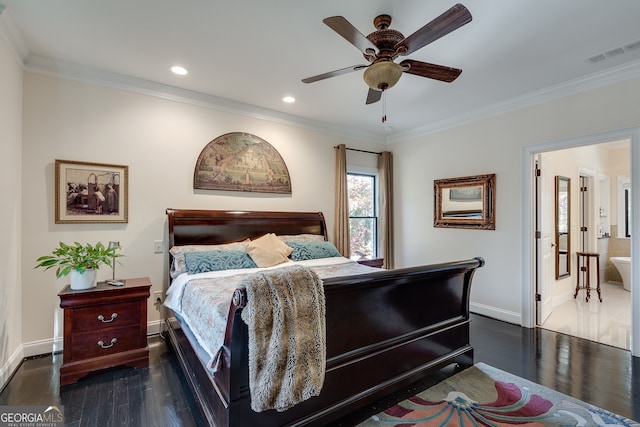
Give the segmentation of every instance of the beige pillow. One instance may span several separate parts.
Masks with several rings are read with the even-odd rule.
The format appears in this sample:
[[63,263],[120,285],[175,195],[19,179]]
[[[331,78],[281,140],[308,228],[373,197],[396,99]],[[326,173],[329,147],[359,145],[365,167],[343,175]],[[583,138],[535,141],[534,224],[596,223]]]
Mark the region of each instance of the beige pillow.
[[257,239],[253,240],[246,244],[246,250],[252,259],[258,267],[267,267],[279,264],[288,261],[288,256],[292,253],[292,248],[287,245],[283,242],[273,233],[269,233]]

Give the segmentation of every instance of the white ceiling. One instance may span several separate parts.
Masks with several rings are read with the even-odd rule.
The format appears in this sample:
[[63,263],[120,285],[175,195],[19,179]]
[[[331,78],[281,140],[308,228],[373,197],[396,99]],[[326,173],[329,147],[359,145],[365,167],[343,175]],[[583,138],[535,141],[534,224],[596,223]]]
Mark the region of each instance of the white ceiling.
[[[189,99],[226,109],[243,110],[255,115],[339,132],[376,141],[392,141],[513,108],[640,75],[640,47],[592,64],[587,58],[640,41],[640,0],[461,0],[474,17],[470,23],[414,53],[407,58],[464,69],[459,79],[449,84],[404,73],[399,83],[387,92],[387,124],[381,124],[382,103],[365,105],[367,90],[360,71],[309,84],[301,83],[302,78],[366,62],[359,51],[321,22],[327,16],[342,15],[365,35],[374,31],[373,18],[383,12],[393,17],[392,27],[407,36],[455,4],[449,0],[332,0],[314,1],[292,0],[110,0],[0,0],[4,30],[27,69],[129,87],[138,86],[148,91],[173,94],[175,99]],[[178,63],[190,71],[186,77],[174,76],[168,69]],[[294,96],[298,102],[287,105],[280,100],[286,95]]]

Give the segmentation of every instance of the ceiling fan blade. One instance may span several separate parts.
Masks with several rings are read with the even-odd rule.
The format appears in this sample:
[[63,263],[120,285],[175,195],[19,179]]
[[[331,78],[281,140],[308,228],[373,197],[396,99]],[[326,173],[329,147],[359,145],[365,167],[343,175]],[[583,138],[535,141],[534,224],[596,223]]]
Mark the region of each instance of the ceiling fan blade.
[[448,10],[394,46],[400,55],[407,55],[446,35],[471,21],[472,17],[468,9],[461,4],[456,4]]
[[449,67],[413,60],[404,60],[398,65],[402,66],[406,73],[412,74],[449,83],[452,82],[461,74],[462,70],[460,69]]
[[318,75],[302,79],[302,83],[310,83],[345,74],[362,69],[368,67],[368,65],[356,65],[348,67],[342,69],[336,70]]
[[380,101],[382,96],[382,91],[378,91],[370,88],[367,95],[366,104],[367,105]]
[[334,16],[323,19],[323,22],[328,26],[361,51],[366,54],[372,52],[376,54],[378,53],[378,48],[366,37],[361,33],[348,21],[342,16]]

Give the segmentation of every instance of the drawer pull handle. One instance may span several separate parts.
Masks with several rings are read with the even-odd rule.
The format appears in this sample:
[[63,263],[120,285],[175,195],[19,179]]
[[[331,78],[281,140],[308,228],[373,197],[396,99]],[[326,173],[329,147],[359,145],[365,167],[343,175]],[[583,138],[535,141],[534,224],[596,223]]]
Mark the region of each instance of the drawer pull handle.
[[99,320],[104,323],[109,323],[113,321],[117,318],[117,313],[112,313],[111,318],[112,319],[106,320],[105,319],[103,315],[100,315],[96,318]]
[[101,340],[97,343],[101,348],[106,349],[110,348],[117,342],[117,338],[112,338],[111,343],[110,345],[105,345],[103,341]]

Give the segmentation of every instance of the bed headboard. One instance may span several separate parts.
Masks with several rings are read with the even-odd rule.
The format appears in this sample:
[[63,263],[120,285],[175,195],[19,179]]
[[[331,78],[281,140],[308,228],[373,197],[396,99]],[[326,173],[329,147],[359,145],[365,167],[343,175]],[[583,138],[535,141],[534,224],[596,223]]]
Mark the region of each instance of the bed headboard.
[[167,209],[169,240],[169,247],[196,244],[217,244],[241,241],[247,238],[253,239],[268,233],[274,233],[280,235],[309,234],[320,234],[328,241],[325,221],[322,212],[292,212],[197,210]]

